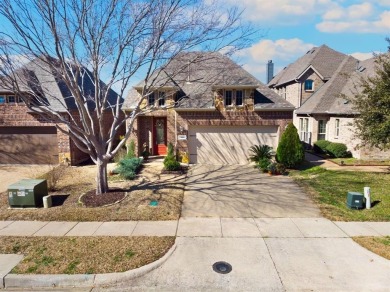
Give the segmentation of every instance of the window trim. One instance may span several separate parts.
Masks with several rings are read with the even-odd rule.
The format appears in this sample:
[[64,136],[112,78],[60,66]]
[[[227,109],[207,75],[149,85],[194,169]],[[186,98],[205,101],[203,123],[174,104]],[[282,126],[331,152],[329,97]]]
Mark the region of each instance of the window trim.
[[159,91],[158,94],[158,106],[160,107],[164,107],[166,104],[166,92],[162,91]]
[[[327,120],[318,120],[318,127],[317,140],[321,140],[326,140],[327,136]],[[321,135],[321,139],[320,139],[320,135]],[[320,126],[322,125],[323,127]],[[323,136],[323,139],[322,138]]]
[[[224,93],[224,103],[226,107],[230,107],[234,106],[233,101],[233,90],[225,90]],[[231,94],[229,98],[230,98],[230,104],[227,103],[227,97],[228,99],[227,94],[229,92]]]
[[[304,89],[306,92],[310,92],[314,91],[314,80],[310,79],[308,79],[304,81]],[[309,89],[307,86],[307,85],[310,81],[310,85],[311,85]]]
[[[224,106],[227,107],[243,107],[245,104],[245,90],[243,89],[225,89],[223,93],[224,102]],[[241,104],[237,104],[237,92],[241,92]],[[230,98],[231,100],[230,104],[227,104],[227,92],[230,92],[231,94]]]
[[304,142],[309,143],[309,118],[299,118],[299,132],[300,140]]
[[149,94],[148,99],[148,105],[151,106],[155,106],[155,101],[156,103],[155,98],[155,93],[153,92]]
[[335,137],[336,139],[339,138],[340,134],[340,119],[336,118],[338,119],[335,119]]
[[[244,90],[236,90],[235,93],[235,97],[234,102],[235,100],[235,105],[239,107],[244,106]],[[241,92],[241,104],[237,104],[237,92]]]

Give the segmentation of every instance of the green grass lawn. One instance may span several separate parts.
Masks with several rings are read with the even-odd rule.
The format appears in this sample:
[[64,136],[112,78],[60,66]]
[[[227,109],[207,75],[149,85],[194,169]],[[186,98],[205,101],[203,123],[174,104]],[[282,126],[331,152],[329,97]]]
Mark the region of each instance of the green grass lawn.
[[333,158],[329,159],[329,160],[336,163],[340,165],[342,160],[343,162],[343,164],[349,166],[368,166],[373,165],[386,166],[390,166],[390,161],[388,160],[381,161],[379,160],[362,160],[354,158]]
[[[329,219],[339,221],[390,221],[390,174],[382,173],[357,172],[347,171],[330,171],[317,166],[305,170],[297,171],[291,171],[289,175],[305,188],[319,206],[324,216]],[[346,203],[347,192],[351,191],[363,193],[363,188],[366,186],[371,187],[371,201],[373,205],[371,209],[353,210],[347,208]]]

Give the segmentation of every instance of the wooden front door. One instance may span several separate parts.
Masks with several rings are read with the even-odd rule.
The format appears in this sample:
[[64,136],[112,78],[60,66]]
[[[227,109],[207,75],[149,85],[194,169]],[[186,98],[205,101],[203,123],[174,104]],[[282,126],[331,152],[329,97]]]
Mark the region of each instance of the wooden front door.
[[154,135],[153,139],[154,145],[154,154],[157,155],[166,155],[167,153],[167,129],[166,118],[154,118],[153,128]]

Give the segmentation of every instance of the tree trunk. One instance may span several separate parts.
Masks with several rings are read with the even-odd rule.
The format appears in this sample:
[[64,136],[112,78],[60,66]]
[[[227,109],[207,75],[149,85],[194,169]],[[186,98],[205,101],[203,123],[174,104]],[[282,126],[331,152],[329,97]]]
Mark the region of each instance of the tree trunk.
[[107,162],[103,159],[98,158],[97,161],[97,184],[96,195],[100,195],[107,192],[108,191],[107,172]]

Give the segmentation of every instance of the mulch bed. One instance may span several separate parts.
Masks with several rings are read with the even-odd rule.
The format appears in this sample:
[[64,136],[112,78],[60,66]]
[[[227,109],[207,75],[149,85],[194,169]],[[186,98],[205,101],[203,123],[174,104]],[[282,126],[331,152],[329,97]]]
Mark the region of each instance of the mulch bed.
[[106,193],[104,193],[100,195],[96,195],[96,190],[92,190],[86,193],[82,196],[80,200],[84,205],[86,207],[100,207],[113,204],[117,202],[122,200],[126,195],[126,192],[120,189],[113,189]]

